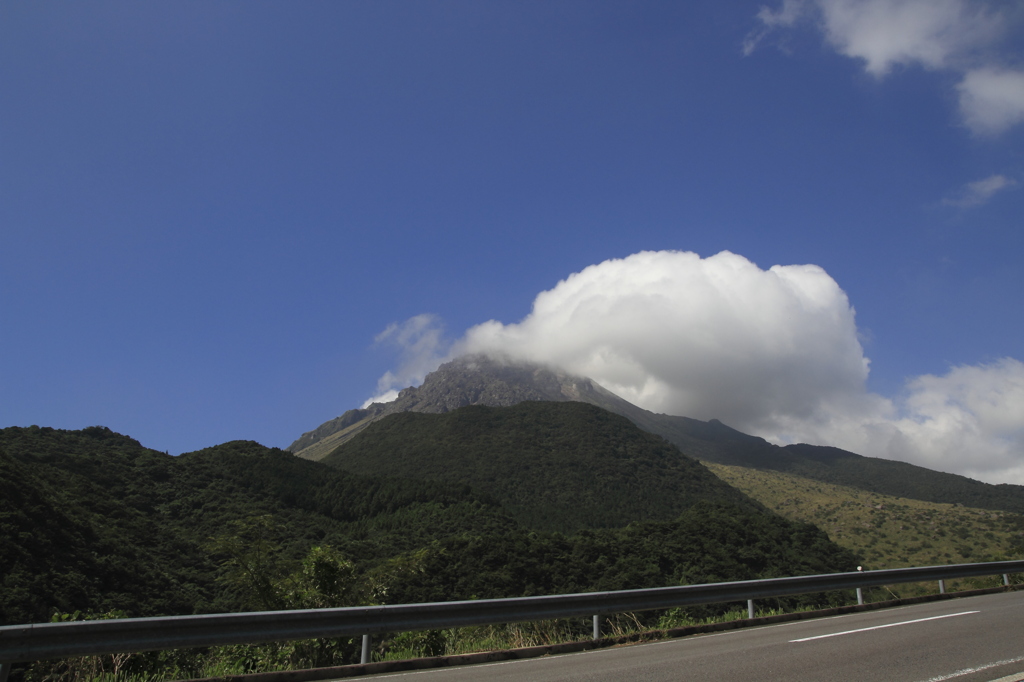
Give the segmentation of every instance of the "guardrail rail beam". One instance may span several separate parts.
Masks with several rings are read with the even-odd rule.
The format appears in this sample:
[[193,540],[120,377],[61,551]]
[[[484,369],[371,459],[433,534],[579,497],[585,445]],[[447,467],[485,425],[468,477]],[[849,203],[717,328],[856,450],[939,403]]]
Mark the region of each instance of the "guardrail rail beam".
[[0,626],[0,682],[5,682],[12,663],[77,656],[337,637],[363,637],[362,660],[369,663],[371,637],[376,634],[592,616],[594,639],[600,639],[600,618],[606,615],[704,604],[748,601],[748,615],[753,611],[753,600],[856,588],[861,603],[860,588],[907,582],[939,581],[943,593],[946,579],[1001,575],[1008,586],[1010,573],[1024,572],[1024,561],[1010,561],[852,572],[646,589],[500,599],[305,610],[120,619]]

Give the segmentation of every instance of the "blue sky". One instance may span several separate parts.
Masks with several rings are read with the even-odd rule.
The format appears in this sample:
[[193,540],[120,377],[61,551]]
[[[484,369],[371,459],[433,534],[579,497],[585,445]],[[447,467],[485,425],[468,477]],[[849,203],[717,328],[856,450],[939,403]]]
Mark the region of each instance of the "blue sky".
[[[597,379],[654,409],[691,408],[777,440],[817,440],[996,481],[1024,482],[1024,229],[1024,10],[1019,3],[946,0],[807,0],[803,2],[374,2],[2,3],[0,16],[0,425],[106,426],[173,454],[239,438],[284,447],[306,430],[426,371],[456,351],[489,347],[600,374]],[[721,339],[743,337],[721,383],[683,398],[687,363],[718,366],[691,354],[677,367],[645,361],[627,338],[611,343],[595,326],[527,324],[541,291],[560,298],[573,272],[592,295],[611,301],[654,268],[665,268],[669,310],[690,310],[663,338],[685,344],[690,330],[717,329]],[[811,277],[828,291],[825,313],[808,316],[802,297],[747,310],[759,291],[775,291],[772,266],[812,265],[786,281]],[[767,365],[782,368],[746,412],[722,398]],[[728,315],[710,321],[693,305],[698,275],[715,282]],[[581,356],[550,356],[547,334],[579,336]],[[791,331],[786,359],[765,350],[782,328]],[[661,337],[657,312],[636,333]],[[779,389],[795,396],[792,411],[774,407]],[[480,342],[479,325],[493,320],[497,335]],[[857,374],[858,358],[870,359],[870,373]],[[640,252],[679,252],[644,261]]]

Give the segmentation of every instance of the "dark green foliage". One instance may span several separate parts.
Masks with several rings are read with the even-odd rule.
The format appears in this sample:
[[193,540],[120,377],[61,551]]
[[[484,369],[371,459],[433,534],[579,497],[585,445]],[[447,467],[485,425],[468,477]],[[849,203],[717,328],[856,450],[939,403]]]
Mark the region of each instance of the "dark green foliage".
[[181,613],[204,608],[210,601],[213,565],[197,547],[166,526],[153,514],[153,498],[145,493],[164,482],[168,457],[142,448],[137,442],[104,429],[95,428],[73,433],[34,427],[27,429],[8,428],[0,431],[0,546],[4,547],[3,569],[0,578],[0,623],[46,620],[54,609],[69,612],[77,610],[137,612],[143,603],[145,613]]
[[389,596],[396,603],[633,589],[856,570],[857,557],[829,541],[825,534],[812,525],[788,522],[783,518],[732,505],[700,502],[673,521],[636,523],[624,528],[581,532],[571,537],[522,530],[496,537],[463,536],[450,538],[433,545],[422,572],[406,581]]
[[331,544],[361,565],[371,565],[401,552],[408,552],[454,532],[498,533],[515,526],[495,505],[479,498],[463,486],[395,479],[378,480],[337,471],[252,442],[234,442],[175,458],[145,448],[132,439],[99,427],[76,431],[13,427],[0,430],[0,544],[5,550],[0,573],[0,623],[47,621],[54,611],[124,612],[136,616],[237,610],[249,605],[243,593],[216,580],[228,555],[211,547],[211,539],[223,535],[237,521],[266,515],[274,519],[274,532],[267,540],[280,548],[274,557],[284,572],[316,544]]
[[[342,471],[251,442],[237,441],[174,458],[145,448],[136,441],[100,427],[77,431],[15,427],[0,430],[0,539],[5,553],[0,575],[0,623],[42,622],[59,612],[123,613],[132,616],[341,604],[362,601],[393,603],[615,589],[846,570],[856,562],[813,527],[785,521],[762,509],[659,439],[637,430],[622,419],[586,405],[564,404],[569,410],[546,415],[542,404],[525,404],[502,413],[487,407],[448,414],[449,433],[423,431],[456,448],[448,451],[478,477],[443,481],[412,478],[441,478],[429,468],[403,470],[399,458],[376,478]],[[583,525],[608,527],[567,536],[542,530]],[[492,497],[483,497],[466,485],[479,479]],[[514,521],[494,500],[506,500],[522,522]],[[518,459],[498,455],[505,442]],[[474,458],[463,439],[481,447]]]
[[528,528],[565,532],[588,528],[613,528],[644,520],[671,520],[700,500],[729,501],[741,506],[759,506],[660,437],[642,431],[625,418],[588,404],[576,402],[523,402],[511,407],[468,406],[446,414],[396,413],[376,422],[321,460],[325,464],[363,475],[392,475],[448,481],[467,485],[494,498],[515,518]]

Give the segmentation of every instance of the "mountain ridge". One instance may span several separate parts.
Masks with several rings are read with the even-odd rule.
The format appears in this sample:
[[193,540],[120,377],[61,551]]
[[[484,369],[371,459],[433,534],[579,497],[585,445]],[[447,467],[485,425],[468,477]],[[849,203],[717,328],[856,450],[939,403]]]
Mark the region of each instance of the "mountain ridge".
[[469,405],[485,405],[495,407],[506,407],[527,401],[579,401],[606,407],[602,402],[624,401],[591,380],[542,366],[498,361],[483,355],[469,355],[443,364],[436,370],[428,374],[421,386],[402,389],[395,400],[387,403],[373,403],[364,408],[352,409],[304,434],[285,449],[305,459],[320,460],[336,447],[354,436],[372,423],[389,415],[403,412],[444,413]]
[[576,376],[551,367],[478,355],[467,355],[449,361],[427,376],[421,386],[403,389],[395,401],[348,412],[303,435],[286,449],[301,457],[319,460],[379,419],[401,412],[445,413],[466,405],[509,406],[526,400],[575,401],[589,403],[625,417],[645,431],[659,435],[693,458],[718,464],[784,472],[832,484],[849,486],[878,493],[937,503],[958,503],[973,507],[1024,513],[1024,486],[1008,484],[988,484],[951,473],[940,472],[904,462],[868,457],[830,446],[799,444],[778,446],[756,436],[745,434],[715,419],[707,421],[651,412],[626,401],[588,378]]

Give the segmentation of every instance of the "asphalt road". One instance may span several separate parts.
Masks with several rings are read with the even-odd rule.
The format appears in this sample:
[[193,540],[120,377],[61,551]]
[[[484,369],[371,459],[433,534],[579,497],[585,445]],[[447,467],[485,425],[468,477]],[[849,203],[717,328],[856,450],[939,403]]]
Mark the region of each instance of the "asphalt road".
[[643,682],[734,680],[825,682],[939,682],[945,680],[960,682],[1024,681],[1024,591],[942,601],[918,605],[683,638],[675,640],[534,659],[374,676],[373,680],[398,678],[403,682],[529,680],[539,682],[559,680],[578,682],[632,681]]

